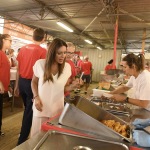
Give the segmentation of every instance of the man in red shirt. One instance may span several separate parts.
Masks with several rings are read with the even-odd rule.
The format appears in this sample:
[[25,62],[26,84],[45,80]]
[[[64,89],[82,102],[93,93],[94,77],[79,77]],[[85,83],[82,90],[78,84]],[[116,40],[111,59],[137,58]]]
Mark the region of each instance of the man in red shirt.
[[[67,84],[71,84],[75,79],[76,73],[75,65],[72,60],[73,56],[74,56],[75,48],[74,44],[70,42],[67,42],[67,51],[66,58],[66,62],[70,64],[71,68],[71,75],[69,79],[70,82]],[[65,97],[68,98],[70,97],[70,92],[68,91],[69,92],[65,92]]]
[[22,123],[21,131],[20,132],[20,136],[18,140],[18,145],[22,143],[27,140],[28,136],[29,136],[30,130],[32,123],[32,114],[33,114],[32,110],[32,106],[33,102],[32,103],[33,95],[31,88],[31,82],[33,74],[33,66],[37,60],[41,59],[45,59],[47,50],[43,48],[39,45],[42,44],[44,42],[45,38],[45,33],[43,29],[38,28],[34,30],[33,35],[33,44],[29,44],[21,48],[17,57],[18,62],[17,75],[15,90],[15,93],[17,96],[18,92],[18,87],[19,89],[19,93],[21,96],[23,100],[24,106],[25,107],[24,112]]
[[116,69],[116,66],[113,66],[113,59],[109,60],[107,65],[105,67],[105,72],[107,75],[107,71],[112,69]]
[[81,72],[83,73],[82,80],[85,81],[85,94],[87,94],[87,91],[91,80],[91,76],[92,64],[89,60],[88,62],[89,58],[90,57],[86,56],[85,55],[84,60],[81,64]]

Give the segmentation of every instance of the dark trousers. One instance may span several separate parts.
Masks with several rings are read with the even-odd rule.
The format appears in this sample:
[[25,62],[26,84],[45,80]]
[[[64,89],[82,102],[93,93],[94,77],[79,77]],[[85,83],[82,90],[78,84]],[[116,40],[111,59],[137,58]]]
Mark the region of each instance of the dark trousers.
[[29,79],[19,78],[19,91],[22,98],[23,99],[24,107],[25,108],[24,111],[22,122],[22,128],[21,126],[20,136],[18,140],[18,144],[17,145],[21,144],[22,143],[27,140],[30,133],[30,131],[32,123],[32,117],[33,113],[32,108],[33,101],[32,103],[33,94],[31,88],[31,80]]
[[2,122],[2,118],[3,106],[3,94],[0,94],[0,132],[1,130]]

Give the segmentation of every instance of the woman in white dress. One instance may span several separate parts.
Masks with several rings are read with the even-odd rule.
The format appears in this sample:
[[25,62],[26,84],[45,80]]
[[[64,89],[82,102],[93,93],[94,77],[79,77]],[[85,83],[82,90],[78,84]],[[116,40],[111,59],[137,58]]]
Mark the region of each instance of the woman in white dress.
[[49,119],[50,118],[62,112],[62,111],[64,107],[64,92],[65,90],[70,91],[77,87],[78,87],[79,83],[78,81],[74,81],[71,85],[67,85],[68,80],[71,75],[71,68],[69,64],[65,62],[67,45],[66,44],[63,40],[57,38],[55,39],[54,39],[50,45],[48,50],[46,59],[42,59],[37,61],[33,67],[33,71],[34,73],[31,85],[32,85],[32,89],[34,97],[33,100],[33,116],[31,132],[31,136],[33,136],[40,131],[42,123]]

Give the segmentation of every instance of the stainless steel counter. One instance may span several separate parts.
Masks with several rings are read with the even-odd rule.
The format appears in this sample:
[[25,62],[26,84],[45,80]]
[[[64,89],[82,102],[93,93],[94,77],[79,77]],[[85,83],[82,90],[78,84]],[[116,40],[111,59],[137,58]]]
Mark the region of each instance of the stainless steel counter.
[[[22,144],[13,149],[14,150],[33,150],[35,146],[36,146],[43,136],[44,136],[45,132],[43,132],[41,131],[40,133],[32,138],[31,138]],[[132,114],[133,114],[131,119],[132,121],[136,118],[149,118],[150,116],[150,112],[144,109],[139,109],[137,110],[132,110]]]

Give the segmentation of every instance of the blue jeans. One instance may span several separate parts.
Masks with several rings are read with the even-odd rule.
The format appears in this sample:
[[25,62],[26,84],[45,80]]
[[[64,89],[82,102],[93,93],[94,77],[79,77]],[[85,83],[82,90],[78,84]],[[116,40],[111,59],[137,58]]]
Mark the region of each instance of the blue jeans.
[[24,112],[22,121],[22,125],[20,133],[20,137],[19,137],[17,145],[18,145],[22,143],[27,140],[30,133],[30,131],[32,123],[32,119],[33,113],[32,109],[33,101],[32,103],[33,95],[31,88],[31,79],[29,79],[21,78],[20,76],[19,81],[19,91],[21,96],[23,100],[24,108]]

